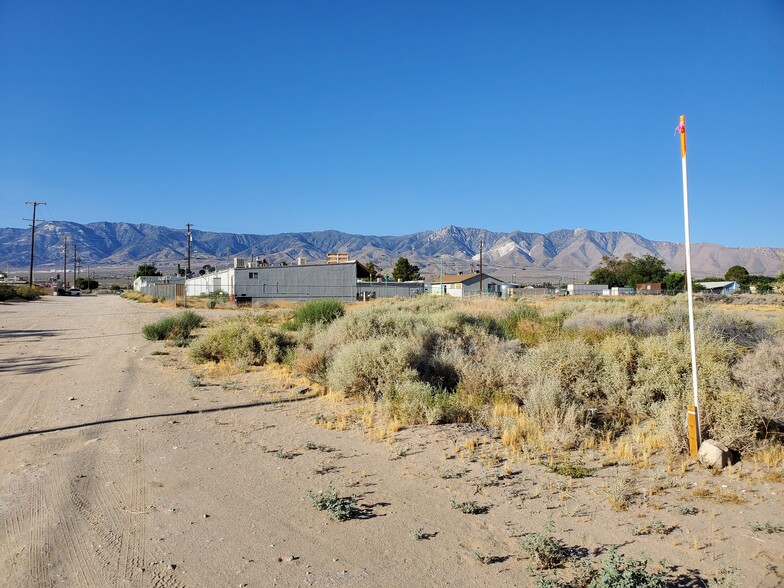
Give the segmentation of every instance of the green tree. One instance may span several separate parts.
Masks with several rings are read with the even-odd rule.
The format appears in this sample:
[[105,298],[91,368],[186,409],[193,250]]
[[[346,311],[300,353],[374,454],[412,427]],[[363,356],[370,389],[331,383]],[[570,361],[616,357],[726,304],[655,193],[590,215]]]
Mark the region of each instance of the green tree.
[[764,294],[770,294],[773,290],[773,285],[769,282],[759,282],[755,284],[757,293]]
[[378,275],[378,269],[376,265],[371,261],[368,261],[365,265],[370,275],[370,280],[375,280]]
[[93,290],[98,288],[99,284],[96,280],[92,279],[82,278],[78,278],[75,282],[75,286],[83,290]]
[[749,276],[749,272],[745,267],[738,265],[734,265],[728,269],[724,277],[725,280],[730,281],[735,281],[742,285],[746,284]]
[[685,275],[680,272],[669,272],[662,280],[663,285],[664,283],[664,288],[668,291],[682,291],[685,287]]
[[162,275],[157,269],[154,265],[143,264],[138,266],[137,273],[136,271],[135,277],[150,276],[160,276]]
[[640,258],[636,258],[632,254],[628,254],[621,259],[611,256],[603,256],[601,265],[591,272],[590,284],[606,284],[610,287],[622,286],[633,287],[640,283],[661,283],[668,271],[663,260],[654,256],[647,254]]
[[589,284],[607,284],[610,288],[623,285],[620,281],[619,271],[623,262],[614,256],[602,256],[602,264],[591,272]]
[[409,259],[401,257],[397,261],[392,273],[392,276],[395,281],[408,281],[421,280],[422,278],[419,272],[420,267],[410,264]]
[[625,286],[630,287],[634,287],[638,284],[643,283],[661,283],[668,272],[664,260],[649,254],[645,254],[642,258],[636,258],[630,255],[626,256],[623,261],[624,262],[620,277]]

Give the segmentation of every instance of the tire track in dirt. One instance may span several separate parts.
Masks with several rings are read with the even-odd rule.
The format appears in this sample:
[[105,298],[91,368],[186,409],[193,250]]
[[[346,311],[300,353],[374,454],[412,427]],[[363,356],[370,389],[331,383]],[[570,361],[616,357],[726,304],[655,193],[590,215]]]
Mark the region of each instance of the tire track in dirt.
[[4,410],[5,416],[0,422],[0,437],[15,433],[22,432],[31,429],[28,425],[31,416],[35,414],[39,403],[41,392],[40,388],[36,386],[27,386],[25,389],[17,393],[15,399],[10,401],[11,406]]
[[44,479],[37,477],[31,481],[31,488],[28,489],[30,498],[30,508],[29,515],[30,521],[28,559],[27,568],[30,585],[39,588],[49,587],[54,585],[53,579],[49,576],[49,569],[50,561],[49,554],[50,536],[49,532],[51,527],[49,507],[46,500]]
[[67,507],[70,500],[70,488],[65,488],[66,481],[64,474],[53,477],[55,493],[61,500],[61,510],[60,543],[64,544],[70,566],[72,579],[79,585],[87,587],[105,585],[105,577],[101,575],[95,566],[95,555],[85,541],[89,536],[83,527],[82,522],[76,515],[73,510]]

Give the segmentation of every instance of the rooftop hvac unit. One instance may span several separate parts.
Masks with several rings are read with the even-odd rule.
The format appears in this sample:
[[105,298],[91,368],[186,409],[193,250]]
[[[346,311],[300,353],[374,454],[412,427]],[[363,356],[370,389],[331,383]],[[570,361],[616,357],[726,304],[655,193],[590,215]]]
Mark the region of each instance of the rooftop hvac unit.
[[306,258],[304,257],[297,257],[297,265],[300,266],[306,265]]
[[234,258],[234,268],[237,269],[244,269],[246,266],[246,260],[243,258]]

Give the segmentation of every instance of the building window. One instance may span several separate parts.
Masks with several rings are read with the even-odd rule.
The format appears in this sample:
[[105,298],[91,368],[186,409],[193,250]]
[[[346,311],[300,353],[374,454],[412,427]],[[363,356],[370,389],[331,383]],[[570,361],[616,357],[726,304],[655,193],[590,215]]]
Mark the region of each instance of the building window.
[[249,279],[258,279],[258,272],[249,272]]

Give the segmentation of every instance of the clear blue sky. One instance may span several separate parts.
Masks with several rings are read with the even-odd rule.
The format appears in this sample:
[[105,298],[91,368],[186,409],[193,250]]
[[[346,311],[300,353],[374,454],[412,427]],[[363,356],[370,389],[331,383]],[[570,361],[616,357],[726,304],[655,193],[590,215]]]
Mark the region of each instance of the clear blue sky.
[[567,228],[632,231],[653,239],[683,241],[680,152],[673,130],[681,113],[687,115],[692,241],[784,247],[784,4],[781,0],[715,1],[507,1],[220,1],[0,0],[0,227],[23,227],[31,212],[24,200],[47,200],[41,215],[50,220],[141,222],[179,227],[190,221],[200,230],[260,233],[336,229],[354,233],[392,235],[453,225],[538,232]]

